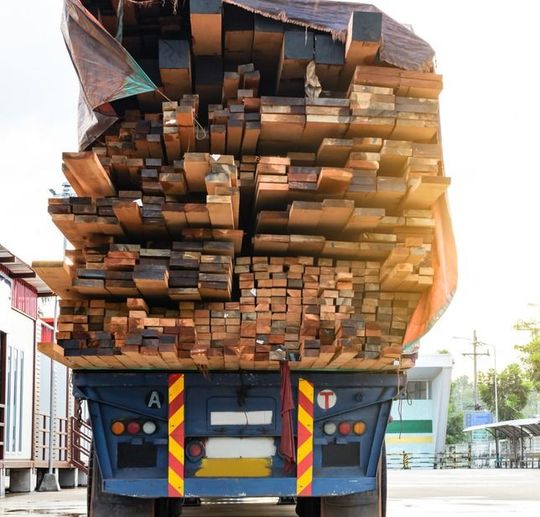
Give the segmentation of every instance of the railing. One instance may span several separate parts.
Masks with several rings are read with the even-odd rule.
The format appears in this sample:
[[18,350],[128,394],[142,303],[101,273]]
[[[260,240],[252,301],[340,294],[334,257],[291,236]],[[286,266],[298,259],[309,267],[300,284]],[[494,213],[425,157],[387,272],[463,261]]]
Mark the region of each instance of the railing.
[[[56,417],[54,420],[53,433],[53,465],[57,463],[66,463],[70,461],[70,439],[69,418]],[[38,462],[49,462],[49,444],[50,422],[50,415],[39,413],[36,416],[36,429],[35,460]]]
[[400,453],[387,453],[387,465],[389,469],[401,469],[405,470],[416,469],[431,469],[435,468],[435,455],[430,453],[412,453],[404,451]]
[[420,469],[443,469],[472,468],[472,456],[468,453],[450,452],[440,453],[409,452],[403,451],[400,453],[387,453],[387,464],[389,469],[401,469],[405,470]]
[[75,417],[71,417],[71,461],[72,465],[78,468],[87,474],[88,474],[88,469],[92,439],[92,431],[90,426],[83,421]]

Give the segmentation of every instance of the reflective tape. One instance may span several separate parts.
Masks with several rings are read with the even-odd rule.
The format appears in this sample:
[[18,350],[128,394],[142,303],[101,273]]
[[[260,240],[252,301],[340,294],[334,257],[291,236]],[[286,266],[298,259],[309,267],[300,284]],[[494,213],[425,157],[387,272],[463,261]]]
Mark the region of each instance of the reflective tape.
[[313,468],[313,431],[314,427],[313,423],[314,409],[314,388],[312,383],[304,379],[300,379],[298,389],[298,432],[297,459],[297,496],[312,496]]
[[168,405],[168,497],[184,497],[184,399],[184,374],[169,374]]

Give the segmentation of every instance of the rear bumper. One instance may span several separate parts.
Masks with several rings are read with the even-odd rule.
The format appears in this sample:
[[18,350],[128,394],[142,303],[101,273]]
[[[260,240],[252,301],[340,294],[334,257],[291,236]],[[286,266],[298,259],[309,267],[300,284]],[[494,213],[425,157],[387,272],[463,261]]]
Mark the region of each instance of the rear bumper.
[[[271,497],[296,496],[296,478],[276,478],[239,478],[185,479],[185,497]],[[130,480],[110,479],[104,481],[104,491],[125,496],[154,498],[159,497],[167,497],[167,479]],[[313,483],[313,496],[337,496],[376,490],[376,478],[363,477],[354,479],[348,478],[314,478]]]

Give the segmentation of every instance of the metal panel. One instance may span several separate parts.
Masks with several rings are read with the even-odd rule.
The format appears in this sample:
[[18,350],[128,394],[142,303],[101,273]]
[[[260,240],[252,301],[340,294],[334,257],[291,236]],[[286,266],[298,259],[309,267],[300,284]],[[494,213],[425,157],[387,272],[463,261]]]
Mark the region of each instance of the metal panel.
[[[103,372],[75,371],[74,384],[76,393],[89,399],[96,448],[104,480],[105,491],[126,495],[135,494],[144,497],[166,497],[168,492],[167,471],[167,372]],[[331,388],[337,395],[336,405],[325,410],[316,403],[314,410],[314,432],[313,495],[335,495],[365,491],[374,488],[376,469],[392,399],[396,393],[397,376],[377,374],[301,372],[315,386],[315,392]],[[207,377],[199,373],[185,372],[186,403],[186,441],[217,436],[240,437],[268,436],[279,443],[281,428],[279,415],[280,379],[278,373],[215,373]],[[198,459],[185,461],[185,496],[260,496],[269,495],[290,496],[296,493],[296,470],[285,472],[283,459],[278,455],[271,457],[270,477],[253,479],[247,478],[201,478],[196,476],[203,463]],[[275,406],[276,421],[269,426],[210,426],[210,412],[216,409],[215,401],[220,398],[224,403],[221,411],[253,410],[252,397],[259,400],[270,399]],[[149,443],[156,446],[157,466],[147,468],[118,468],[118,443],[129,443],[135,446]],[[354,466],[326,467],[322,466],[322,447],[328,443],[356,443],[360,451],[360,461]],[[128,422],[134,419],[141,422],[148,418],[157,423],[157,431],[150,436],[111,435],[110,426],[117,419]],[[361,436],[325,436],[321,430],[326,419],[351,421],[362,420],[366,425],[366,432]],[[149,405],[150,394],[157,392],[162,403]],[[292,373],[293,386],[297,385],[299,374]]]

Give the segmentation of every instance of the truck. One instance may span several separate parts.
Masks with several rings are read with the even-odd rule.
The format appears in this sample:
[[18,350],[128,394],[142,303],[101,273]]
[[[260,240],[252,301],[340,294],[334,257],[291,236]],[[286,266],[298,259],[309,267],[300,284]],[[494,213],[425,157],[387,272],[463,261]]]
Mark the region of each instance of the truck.
[[[334,2],[239,0],[144,1],[65,0],[61,29],[81,84],[79,131],[80,152],[64,156],[64,171],[79,198],[55,200],[48,205],[54,221],[77,249],[67,253],[72,264],[39,264],[38,272],[61,298],[56,343],[40,343],[40,351],[72,367],[74,396],[87,401],[93,436],[88,487],[89,516],[177,516],[183,507],[210,498],[274,497],[295,505],[299,517],[383,517],[386,513],[386,470],[384,438],[393,400],[406,389],[406,370],[413,366],[419,340],[448,306],[456,286],[455,252],[445,193],[448,183],[441,160],[437,97],[443,81],[433,70],[433,49],[411,31],[370,5]],[[188,214],[184,204],[165,210],[166,203],[212,201],[225,192],[227,201],[220,213],[210,211],[203,235],[229,236],[240,228],[248,237],[239,248],[248,261],[216,260],[196,274],[179,273],[189,252],[204,254],[204,244],[189,248],[193,232],[173,223],[171,213]],[[221,191],[209,177],[243,166],[245,172]],[[292,251],[293,236],[279,228],[283,220],[295,234],[315,233],[299,252]],[[294,209],[320,210],[321,224],[303,218],[301,226],[293,226]],[[361,222],[337,225],[338,208],[355,212]],[[261,211],[280,208],[278,224],[266,223]],[[298,258],[311,250],[317,241],[317,262]],[[200,177],[192,166],[193,160],[209,164]],[[279,255],[264,262],[266,269],[258,276],[261,255]],[[250,202],[235,212],[235,195]],[[317,194],[295,195],[294,188]],[[225,164],[224,154],[237,157]],[[167,306],[156,313],[151,305]],[[180,313],[170,311],[179,301]],[[221,145],[220,131],[228,135]]]

